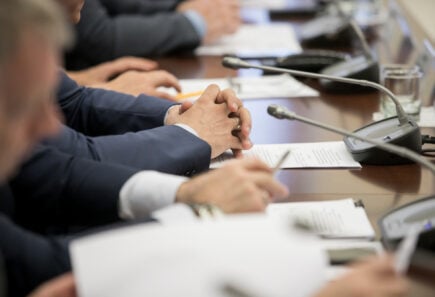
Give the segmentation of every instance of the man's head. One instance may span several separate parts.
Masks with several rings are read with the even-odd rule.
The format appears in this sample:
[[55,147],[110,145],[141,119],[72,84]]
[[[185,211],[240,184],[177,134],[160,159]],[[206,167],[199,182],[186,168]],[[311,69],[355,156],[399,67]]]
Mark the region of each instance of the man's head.
[[83,7],[85,0],[56,0],[64,9],[67,15],[72,23],[76,24],[80,21],[81,11]]
[[12,172],[32,145],[41,139],[57,132],[59,128],[59,122],[54,97],[58,74],[59,49],[71,40],[71,34],[65,25],[56,4],[49,0],[2,0],[0,4],[0,140],[0,181],[4,181]]

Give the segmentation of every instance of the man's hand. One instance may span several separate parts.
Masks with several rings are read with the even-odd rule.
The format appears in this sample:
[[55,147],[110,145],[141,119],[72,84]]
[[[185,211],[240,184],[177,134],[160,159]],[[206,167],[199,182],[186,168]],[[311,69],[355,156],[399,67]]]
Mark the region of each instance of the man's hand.
[[406,279],[395,272],[393,257],[387,256],[380,258],[375,258],[351,266],[351,271],[342,277],[331,283],[330,283],[316,295],[313,297],[399,297],[407,295],[408,287]]
[[85,86],[90,86],[107,82],[112,78],[118,75],[130,70],[143,71],[148,71],[156,69],[158,66],[157,62],[150,60],[141,58],[131,57],[124,57],[109,62],[103,63],[85,70],[77,71],[68,71],[67,74],[80,85]]
[[74,279],[72,274],[68,273],[47,282],[40,286],[27,297],[76,297],[78,296],[76,291]]
[[189,10],[194,10],[202,16],[207,26],[207,30],[202,43],[211,43],[224,35],[234,33],[239,27],[241,23],[240,10],[240,5],[238,0],[189,0],[183,2],[177,6],[177,11],[182,12]]
[[216,85],[209,86],[195,103],[184,103],[180,106],[176,106],[171,108],[168,113],[165,124],[169,125],[174,124],[186,124],[197,132],[199,137],[205,141],[211,146],[212,151],[211,158],[217,157],[228,149],[234,149],[237,155],[241,154],[240,150],[252,148],[252,142],[248,139],[252,124],[249,112],[242,106],[242,102],[237,98],[232,90],[228,89],[221,92]]
[[155,70],[147,72],[129,71],[120,75],[116,78],[108,82],[100,84],[91,85],[91,87],[100,88],[125,93],[136,96],[143,94],[167,99],[173,101],[177,99],[168,93],[156,90],[160,87],[171,87],[180,93],[181,87],[177,78],[169,72],[162,70]]
[[176,196],[176,201],[184,203],[208,203],[217,206],[226,213],[252,212],[257,211],[263,211],[269,202],[271,197],[284,197],[288,195],[287,188],[275,180],[271,169],[264,163],[256,159],[250,158],[234,160],[228,162],[221,168],[198,176],[182,184],[179,189]]

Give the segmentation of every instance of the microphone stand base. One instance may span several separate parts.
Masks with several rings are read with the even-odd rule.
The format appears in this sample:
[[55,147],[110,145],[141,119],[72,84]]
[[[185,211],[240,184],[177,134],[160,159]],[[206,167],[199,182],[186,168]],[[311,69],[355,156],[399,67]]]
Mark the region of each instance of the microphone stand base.
[[[411,120],[407,123],[400,126],[397,117],[393,117],[378,121],[354,131],[354,133],[360,136],[407,148],[420,154],[422,145],[420,129],[417,124]],[[346,136],[344,140],[348,150],[352,155],[355,160],[363,164],[374,165],[395,165],[412,163],[413,161],[389,152],[361,140]]]

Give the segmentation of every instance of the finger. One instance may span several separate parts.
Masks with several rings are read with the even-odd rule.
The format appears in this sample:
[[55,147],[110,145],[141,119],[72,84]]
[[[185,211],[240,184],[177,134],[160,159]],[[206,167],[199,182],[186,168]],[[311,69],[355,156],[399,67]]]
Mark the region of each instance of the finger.
[[240,107],[244,106],[243,105],[242,101],[236,96],[235,92],[231,89],[225,89],[224,91],[220,92],[217,98],[216,99],[216,103],[226,103],[228,107],[229,111],[234,113],[238,111]]
[[248,138],[252,129],[252,120],[250,112],[246,108],[242,107],[239,109],[238,116],[240,117],[241,127],[241,132],[244,137]]
[[[265,191],[271,196],[269,197],[284,197],[288,195],[289,193],[288,188],[279,182],[275,180],[272,174],[263,172],[254,172],[253,175],[253,179],[257,186],[264,190]],[[263,196],[264,198],[264,193]]]
[[248,150],[252,148],[253,146],[253,144],[250,138],[243,135],[240,131],[241,130],[233,130],[232,133],[232,135],[238,138],[241,143],[244,150]]
[[29,297],[43,296],[60,297],[70,297],[77,296],[75,288],[75,284],[73,276],[70,272],[67,274],[63,275],[47,282],[41,286],[33,293]]
[[158,72],[157,75],[156,87],[162,86],[166,87],[170,87],[174,88],[177,92],[181,92],[181,86],[178,79],[175,76],[168,72],[163,70],[159,71],[156,72]]
[[250,157],[246,157],[241,159],[229,161],[227,164],[230,165],[233,163],[240,163],[241,166],[246,169],[252,171],[263,171],[267,173],[272,173],[273,171],[267,164],[260,160],[256,158]]
[[212,102],[214,103],[220,91],[219,87],[215,84],[212,84],[208,86],[198,99],[197,102]]
[[234,149],[241,150],[243,149],[242,143],[240,141],[238,137],[231,136],[230,143],[229,141],[230,147],[230,149]]
[[183,113],[193,106],[193,102],[189,101],[186,101],[182,102],[182,103],[180,107],[179,114],[182,114]]
[[128,57],[123,57],[118,59],[117,61],[118,61],[129,67],[129,69],[131,69],[143,71],[147,71],[157,69],[158,65],[159,64],[155,61],[148,59],[147,59],[136,57],[126,56]]
[[232,149],[232,152],[235,158],[239,158],[238,159],[243,157],[243,151],[239,149]]
[[153,61],[140,58],[132,57],[125,57],[115,60],[115,61],[111,66],[111,70],[114,75],[118,73],[122,73],[128,71],[128,70],[147,71],[155,69],[158,65],[157,63]]

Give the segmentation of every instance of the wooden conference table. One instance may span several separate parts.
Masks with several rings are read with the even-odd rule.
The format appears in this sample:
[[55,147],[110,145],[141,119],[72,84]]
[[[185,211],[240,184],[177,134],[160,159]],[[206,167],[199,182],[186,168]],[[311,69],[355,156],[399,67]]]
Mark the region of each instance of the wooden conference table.
[[[380,235],[377,222],[382,215],[394,208],[434,193],[435,189],[435,180],[429,170],[415,164],[392,166],[375,166],[363,165],[362,169],[355,170],[341,169],[290,169],[281,171],[277,178],[289,187],[291,194],[285,201],[328,200],[346,198],[350,197],[362,200],[365,205],[366,211],[379,239]],[[377,92],[361,94],[338,94],[324,93],[314,80],[305,80],[305,82],[319,90],[321,94],[319,98],[273,98],[261,100],[247,100],[243,103],[251,111],[253,122],[252,139],[255,144],[332,141],[342,140],[342,136],[299,122],[274,119],[266,113],[269,104],[278,104],[283,105],[303,116],[352,131],[372,122],[372,113],[379,109],[379,96]],[[208,78],[234,76],[238,75],[236,71],[223,68],[219,57],[184,57],[169,57],[157,59],[161,67],[173,73],[180,78]],[[411,296],[435,296],[435,285],[421,282],[418,278],[412,279]],[[429,128],[422,128],[422,134],[435,135],[435,129]],[[372,40],[371,46],[378,47],[382,40]],[[380,57],[386,53],[380,53]]]

